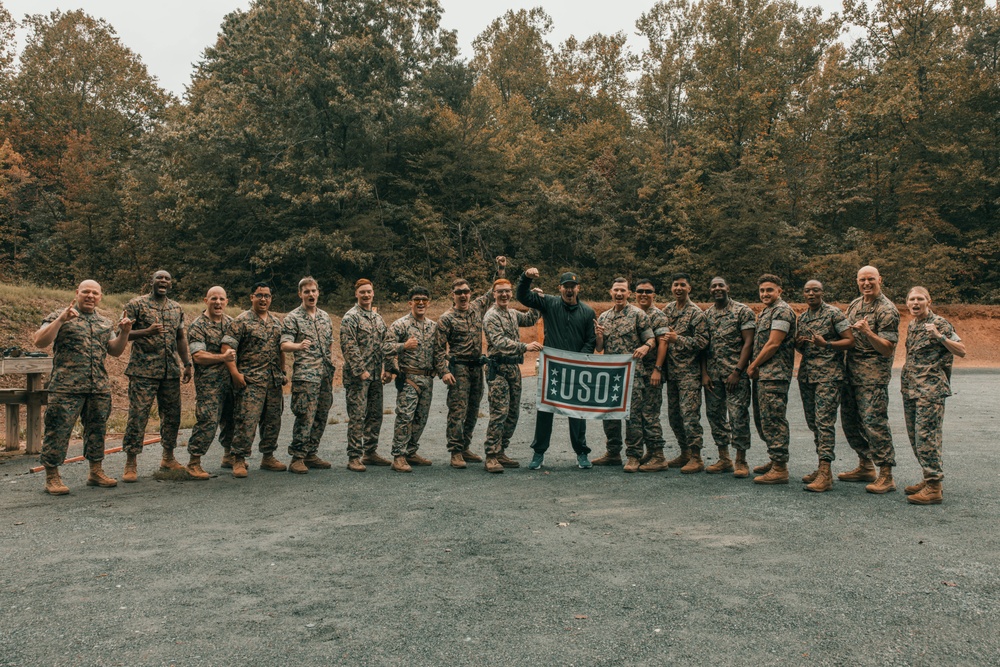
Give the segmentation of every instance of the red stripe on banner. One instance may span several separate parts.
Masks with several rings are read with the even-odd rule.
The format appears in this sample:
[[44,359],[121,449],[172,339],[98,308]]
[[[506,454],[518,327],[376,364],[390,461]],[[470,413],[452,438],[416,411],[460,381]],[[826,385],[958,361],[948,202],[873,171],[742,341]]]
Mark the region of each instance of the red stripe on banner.
[[[581,367],[582,362],[580,360],[544,354],[545,363],[540,370],[540,379],[543,384],[540,402],[541,404],[574,411],[598,414],[608,414],[616,412],[623,412],[630,396],[631,373],[624,373],[625,380],[621,407],[609,408],[590,408],[572,404],[553,401],[545,398],[547,392],[544,388],[548,382],[549,360],[553,360]],[[625,369],[629,365],[618,362],[587,361],[583,369],[595,366]],[[632,364],[637,363],[633,360]]]
[[[588,367],[592,365],[595,366],[605,366],[622,368],[627,365],[620,362],[609,362],[587,361],[586,363]],[[581,360],[558,357],[546,354],[545,359],[552,359],[566,363],[578,365],[582,364]]]

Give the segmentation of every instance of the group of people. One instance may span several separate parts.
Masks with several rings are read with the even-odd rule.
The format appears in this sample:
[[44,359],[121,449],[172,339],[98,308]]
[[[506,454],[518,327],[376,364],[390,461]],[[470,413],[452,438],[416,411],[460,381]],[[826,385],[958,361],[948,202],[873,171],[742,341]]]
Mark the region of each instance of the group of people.
[[[814,436],[818,465],[803,481],[808,492],[831,490],[837,412],[859,465],[836,476],[842,481],[867,482],[868,493],[893,492],[894,447],[888,420],[888,386],[899,333],[899,310],[882,292],[882,276],[870,265],[857,271],[858,296],[844,312],[824,302],[822,282],[810,279],[803,288],[808,310],[797,316],[783,299],[782,279],[767,273],[758,278],[761,314],[730,298],[727,280],[716,276],[708,286],[714,304],[704,311],[690,300],[691,278],[682,272],[671,277],[671,302],[658,309],[653,280],[616,278],[609,289],[613,306],[599,315],[579,299],[580,279],[572,272],[561,274],[557,296],[532,287],[539,270],[526,268],[515,286],[506,278],[507,258],[499,257],[493,287],[474,299],[467,279],[452,282],[452,306],[435,322],[426,316],[431,292],[416,286],[408,294],[409,313],[388,325],[373,306],[375,291],[369,279],[354,284],[356,303],[341,319],[340,338],[348,419],[347,468],[356,473],[380,465],[402,473],[433,463],[418,452],[429,414],[435,376],[448,385],[447,449],[454,469],[484,460],[471,447],[483,392],[489,395],[484,469],[493,474],[521,465],[506,453],[518,422],[524,353],[543,349],[541,342],[522,343],[519,329],[543,321],[545,347],[584,353],[630,354],[637,360],[630,418],[603,422],[606,453],[591,461],[584,419],[569,418],[569,436],[579,467],[620,466],[626,472],[730,473],[749,478],[750,413],[770,459],[753,470],[757,484],[788,484],[789,429],[786,412],[796,350],[801,355],[798,382],[807,424]],[[46,471],[45,491],[58,496],[70,492],[58,474],[77,418],[82,421],[89,486],[112,487],[118,483],[103,471],[105,431],[112,404],[105,355],[121,356],[131,340],[123,483],[138,482],[137,463],[154,399],[160,416],[161,471],[183,471],[198,481],[210,478],[200,462],[218,433],[224,452],[221,466],[244,478],[255,434],[259,434],[260,469],[303,474],[332,466],[317,454],[332,404],[334,327],[329,315],[318,307],[319,284],[309,276],[298,282],[300,305],[280,320],[270,312],[271,286],[257,282],[250,291],[250,308],[234,318],[226,314],[227,293],[217,285],[207,291],[204,312],[187,326],[180,305],[167,297],[173,282],[168,271],[154,273],[151,293],[131,299],[117,324],[98,312],[102,288],[92,279],[81,283],[70,306],[47,315],[33,340],[39,348],[54,346],[41,461]],[[942,501],[941,427],[954,355],[965,356],[965,347],[951,324],[930,310],[931,297],[924,287],[913,287],[905,300],[911,316],[901,386],[909,441],[923,470],[923,482],[906,488],[908,502],[934,505]],[[180,383],[195,380],[196,422],[188,442],[189,460],[186,467],[174,458],[181,413]],[[383,386],[390,381],[397,389],[391,460],[377,452],[383,416]],[[541,469],[550,442],[553,413],[537,412],[529,469]],[[287,466],[275,456],[284,405],[282,387],[290,381],[294,425]],[[703,460],[702,397],[719,458],[707,468]],[[681,452],[667,461],[660,415],[665,392],[669,425]],[[528,311],[510,307],[514,296]],[[290,378],[287,374],[286,354],[292,357]]]

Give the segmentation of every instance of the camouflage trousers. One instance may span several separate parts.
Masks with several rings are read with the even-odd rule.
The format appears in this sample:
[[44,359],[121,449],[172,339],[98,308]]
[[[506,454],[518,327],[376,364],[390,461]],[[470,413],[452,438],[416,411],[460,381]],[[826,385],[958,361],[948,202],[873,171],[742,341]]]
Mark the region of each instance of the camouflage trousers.
[[712,388],[705,387],[704,392],[707,416],[714,442],[717,447],[732,446],[737,450],[745,451],[751,448],[750,421],[749,409],[751,402],[750,380],[745,376],[741,378],[735,390],[729,391],[726,387],[725,381],[728,376],[712,378]]
[[270,383],[248,383],[244,390],[236,390],[234,408],[235,428],[231,451],[234,456],[247,457],[251,455],[255,431],[259,428],[260,441],[258,446],[261,453],[265,455],[272,454],[276,450],[284,404],[281,386],[275,386]]
[[478,418],[478,413],[484,390],[484,374],[481,366],[469,366],[458,363],[452,363],[452,371],[457,383],[448,387],[447,402],[448,413],[447,422],[447,448],[449,452],[460,452],[469,448]]
[[372,453],[376,451],[383,421],[383,385],[377,375],[368,380],[362,380],[355,377],[345,378],[344,383],[348,424],[348,436],[347,453],[349,458],[359,458],[368,453]]
[[227,377],[215,382],[200,382],[195,379],[196,395],[196,422],[188,442],[189,454],[193,456],[204,456],[208,451],[218,431],[220,442],[225,450],[232,446],[234,427],[234,398],[230,379]]
[[407,377],[402,390],[397,393],[392,451],[392,457],[414,455],[419,447],[419,439],[427,423],[432,400],[433,377],[412,375]]
[[160,424],[159,432],[161,445],[164,450],[173,450],[176,446],[181,414],[180,378],[150,378],[135,376],[129,376],[129,413],[122,448],[127,453],[141,453],[152,404],[156,400]]
[[496,377],[489,385],[488,398],[490,415],[485,444],[485,456],[499,456],[506,450],[515,431],[519,418],[522,383],[520,368],[514,364],[501,364],[496,366]]
[[945,408],[945,400],[909,399],[904,397],[904,414],[907,431],[912,448],[923,472],[924,479],[939,481],[943,479],[942,456],[942,431]]
[[633,403],[633,411],[638,411],[641,422],[643,444],[648,452],[661,451],[665,448],[661,418],[663,398],[663,384],[652,386],[646,377],[639,404]]
[[789,459],[789,444],[790,440],[789,425],[787,419],[787,404],[790,381],[758,380],[756,384],[757,398],[760,415],[760,422],[759,426],[771,461],[778,463],[786,463]]
[[837,414],[840,403],[843,383],[839,381],[812,383],[799,381],[799,388],[807,425],[814,436],[814,442],[819,461],[835,461],[835,447]]
[[622,421],[625,425],[625,437],[624,444],[627,457],[641,458],[643,454],[643,440],[644,434],[641,407],[647,380],[636,374],[632,390],[630,419],[624,420],[604,420],[602,424],[606,439],[606,447],[608,454],[619,455],[623,448],[622,431]]
[[288,448],[288,454],[294,458],[304,458],[317,453],[320,441],[326,428],[328,416],[333,403],[332,374],[324,377],[318,382],[293,381],[291,400],[291,409],[295,417],[292,440]]
[[44,434],[40,462],[45,466],[53,467],[62,465],[66,457],[69,440],[78,417],[82,421],[84,445],[84,457],[89,461],[103,461],[105,453],[106,424],[111,412],[112,404],[111,394],[76,394],[56,392],[49,394],[47,406],[44,417]]
[[884,385],[855,385],[846,382],[843,387],[840,415],[842,427],[849,444],[862,459],[870,459],[878,466],[895,466],[895,455],[891,431],[888,420],[888,387]]
[[703,445],[703,429],[701,423],[701,386],[700,375],[690,374],[684,374],[667,380],[667,390],[668,418],[670,426],[678,445],[682,449],[701,449]]

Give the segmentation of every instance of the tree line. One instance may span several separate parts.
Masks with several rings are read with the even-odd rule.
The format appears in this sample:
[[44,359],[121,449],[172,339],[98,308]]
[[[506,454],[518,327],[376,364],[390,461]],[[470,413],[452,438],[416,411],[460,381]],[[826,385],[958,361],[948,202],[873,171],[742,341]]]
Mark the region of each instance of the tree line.
[[[751,298],[760,272],[774,272],[796,286],[818,277],[836,299],[850,299],[858,266],[879,265],[889,294],[900,299],[909,285],[925,284],[937,299],[1000,304],[1000,9],[981,0],[884,0],[870,6],[851,0],[834,16],[787,0],[665,0],[651,5],[634,23],[646,47],[631,53],[624,32],[551,43],[552,19],[541,9],[507,11],[475,39],[470,60],[459,58],[456,33],[442,28],[438,0],[255,0],[248,10],[230,13],[195,67],[183,100],[166,93],[106,21],[75,10],[15,19],[0,6],[0,278],[63,286],[94,277],[109,290],[139,290],[155,268],[169,268],[189,297],[218,282],[236,293],[260,278],[291,294],[301,275],[315,275],[331,300],[347,301],[355,278],[371,277],[385,296],[402,294],[415,282],[442,289],[457,274],[483,286],[492,270],[488,259],[501,254],[550,274],[574,269],[596,296],[616,274],[651,277],[663,286],[674,271],[689,271],[698,287],[719,273],[729,279],[735,296]],[[19,53],[13,35],[19,23],[27,36]]]

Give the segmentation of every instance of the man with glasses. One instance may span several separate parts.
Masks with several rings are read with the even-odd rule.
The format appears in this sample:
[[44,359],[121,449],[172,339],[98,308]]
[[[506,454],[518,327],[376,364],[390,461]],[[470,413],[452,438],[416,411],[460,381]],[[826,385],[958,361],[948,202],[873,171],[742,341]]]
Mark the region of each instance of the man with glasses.
[[235,394],[235,431],[232,445],[233,477],[244,478],[248,476],[246,458],[250,456],[255,432],[259,426],[260,436],[259,449],[262,455],[260,469],[280,472],[288,469],[274,455],[280,430],[283,407],[282,387],[287,381],[285,374],[285,354],[280,348],[282,325],[278,318],[269,313],[272,296],[269,284],[259,282],[254,285],[251,292],[251,309],[243,312],[234,319],[222,341],[222,355],[231,349],[236,350],[236,360],[225,362],[232,378]]
[[[446,356],[454,383],[449,385],[447,399],[448,412],[446,435],[451,467],[462,469],[467,467],[466,462],[481,462],[482,458],[470,451],[471,440],[478,418],[478,413],[484,390],[484,380],[482,362],[483,317],[493,300],[493,292],[488,290],[473,301],[471,297],[471,288],[467,280],[459,278],[453,282],[452,291],[453,307],[442,314],[438,321],[435,336],[439,353]],[[506,257],[500,256],[496,258],[498,278],[504,278],[507,262]],[[508,467],[519,467],[517,462],[503,455],[499,462]]]

